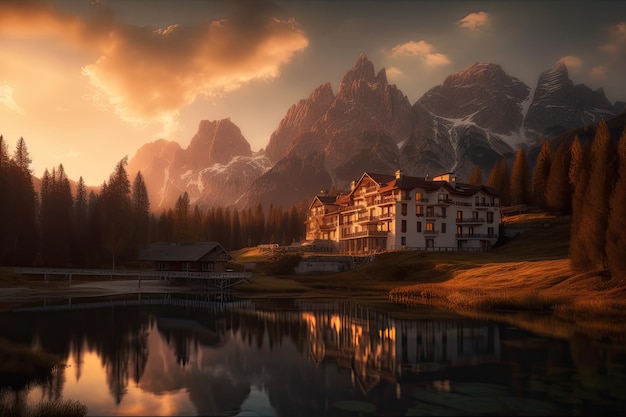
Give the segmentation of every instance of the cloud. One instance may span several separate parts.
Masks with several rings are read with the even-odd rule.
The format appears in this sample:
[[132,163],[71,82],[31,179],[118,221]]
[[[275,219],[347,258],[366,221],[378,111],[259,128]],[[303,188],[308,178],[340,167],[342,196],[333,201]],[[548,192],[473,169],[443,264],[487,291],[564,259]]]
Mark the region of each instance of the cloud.
[[397,77],[403,75],[403,72],[399,69],[395,67],[392,66],[386,69],[386,74],[391,77]]
[[582,64],[582,62],[581,58],[573,56],[565,56],[559,59],[559,61],[564,63],[568,69],[572,69],[575,70],[580,68]]
[[468,29],[474,31],[479,31],[483,28],[487,26],[489,22],[489,14],[486,12],[480,11],[482,12],[474,12],[469,14],[463,18],[457,21],[457,25],[458,25],[462,28]]
[[451,62],[447,56],[443,54],[435,52],[434,46],[422,40],[418,42],[412,41],[394,46],[391,50],[388,55],[393,58],[404,57],[420,57],[426,65],[433,67],[449,64]]
[[608,70],[609,69],[605,66],[596,66],[591,69],[590,74],[594,79],[602,79],[606,77]]
[[605,44],[600,47],[600,49],[609,54],[614,56],[619,55],[622,51],[626,50],[626,22],[619,22],[612,27],[609,31],[609,41]]
[[2,83],[0,86],[0,103],[8,108],[13,111],[19,114],[24,114],[23,108],[19,105],[18,105],[13,96],[13,88],[10,84],[6,83]]
[[219,95],[236,89],[253,80],[274,78],[295,53],[308,47],[308,39],[293,19],[278,17],[280,10],[269,2],[250,0],[231,2],[231,14],[226,18],[211,21],[207,20],[191,26],[173,24],[164,28],[134,26],[118,22],[107,7],[97,3],[92,6],[90,15],[83,17],[64,13],[41,1],[26,0],[22,2],[0,2],[0,31],[4,30],[12,36],[47,36],[52,34],[67,42],[80,46],[96,57],[96,61],[82,67],[82,73],[95,90],[93,96],[114,109],[121,118],[132,123],[146,123],[158,121],[171,126],[182,108],[190,104],[198,97]]

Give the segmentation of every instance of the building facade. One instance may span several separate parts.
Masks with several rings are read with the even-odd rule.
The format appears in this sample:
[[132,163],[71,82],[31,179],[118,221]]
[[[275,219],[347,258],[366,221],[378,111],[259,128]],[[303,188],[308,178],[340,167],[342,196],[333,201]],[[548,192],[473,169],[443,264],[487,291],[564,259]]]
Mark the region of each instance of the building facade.
[[335,196],[317,195],[310,204],[306,225],[306,239],[310,246],[328,248],[341,253],[356,254],[369,254],[383,251],[406,250],[443,250],[458,251],[490,249],[497,241],[500,218],[500,196],[493,188],[458,183],[453,173],[446,173],[430,178],[404,176],[401,171],[396,171],[395,175],[364,173],[359,180],[352,183],[350,192]]

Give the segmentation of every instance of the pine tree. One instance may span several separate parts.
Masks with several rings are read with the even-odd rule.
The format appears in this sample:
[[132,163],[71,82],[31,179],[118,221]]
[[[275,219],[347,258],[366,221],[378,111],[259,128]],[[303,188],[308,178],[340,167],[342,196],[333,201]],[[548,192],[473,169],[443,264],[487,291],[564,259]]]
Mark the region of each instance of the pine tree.
[[493,167],[488,176],[486,185],[498,191],[501,195],[501,205],[505,206],[509,204],[509,179],[508,164],[506,158],[502,158],[502,159],[496,162]]
[[113,268],[115,269],[116,262],[116,258],[120,256],[127,259],[132,257],[133,253],[132,248],[132,229],[131,225],[132,221],[131,187],[126,168],[128,162],[126,156],[119,161],[109,179],[108,183],[104,183],[101,192],[101,203],[103,210],[99,213],[103,216],[104,234],[105,232],[103,245],[112,257]]
[[584,198],[589,178],[590,142],[588,141],[583,148],[578,137],[575,137],[574,141],[571,147],[571,159],[569,171],[569,180],[572,193],[572,220],[570,234],[570,259],[572,267],[579,270],[585,270],[589,268],[591,264],[590,256],[586,251],[584,243],[579,232],[582,221],[585,215],[584,206]]
[[[5,203],[0,205],[2,207],[4,224],[0,223],[2,227],[0,234],[0,261],[14,265],[30,265],[35,258],[37,251],[37,196],[33,185],[30,166],[31,161],[24,138],[20,138],[16,147],[13,158],[4,164],[0,180],[3,194],[0,199]],[[4,151],[0,150],[0,154],[6,155]],[[6,156],[0,156],[5,160]]]
[[180,242],[187,242],[191,241],[190,218],[190,201],[188,193],[186,191],[178,197],[175,207],[174,235],[176,240]]
[[618,146],[618,178],[611,196],[606,243],[606,254],[609,268],[614,276],[623,278],[626,277],[626,237],[625,233],[626,229],[626,128],[622,134]]
[[76,194],[74,200],[74,228],[76,236],[75,238],[76,244],[73,249],[73,256],[77,263],[81,264],[85,262],[86,253],[85,252],[86,242],[88,238],[87,232],[88,212],[88,200],[87,189],[82,176],[78,179]]
[[511,171],[509,191],[510,204],[513,205],[524,204],[528,202],[528,187],[529,169],[524,148],[519,148]]
[[544,140],[540,151],[538,155],[533,173],[533,195],[535,204],[541,208],[545,208],[547,204],[546,201],[546,195],[547,181],[550,173],[552,158],[549,140]]
[[606,243],[606,236],[609,212],[609,202],[616,176],[616,153],[615,144],[605,120],[601,120],[598,124],[595,136],[592,145],[588,185],[583,200],[584,215],[580,218],[580,225],[578,232],[591,262],[591,267],[607,270]]
[[149,240],[150,226],[150,202],[146,186],[140,171],[138,171],[133,181],[131,200],[131,207],[133,219],[133,248],[136,252],[143,247]]
[[468,178],[468,184],[476,186],[478,186],[482,185],[482,172],[480,166],[476,165],[475,166],[473,170]]
[[549,175],[546,184],[546,190],[545,195],[547,208],[553,211],[556,211],[562,214],[571,214],[571,207],[572,193],[569,180],[570,154],[570,147],[566,141],[563,141],[554,153]]
[[18,168],[22,173],[30,175],[32,171],[31,172],[30,166],[32,162],[25,141],[21,136],[17,143],[13,158],[14,162]]

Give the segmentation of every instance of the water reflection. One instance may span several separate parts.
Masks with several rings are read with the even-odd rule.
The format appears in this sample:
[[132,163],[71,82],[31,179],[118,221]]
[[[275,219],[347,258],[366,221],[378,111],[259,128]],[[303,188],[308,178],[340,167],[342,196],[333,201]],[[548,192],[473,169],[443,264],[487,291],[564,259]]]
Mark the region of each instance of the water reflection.
[[622,346],[600,346],[586,339],[567,341],[541,339],[522,331],[494,323],[461,319],[435,321],[424,316],[411,320],[399,320],[349,301],[308,302],[298,300],[282,306],[260,301],[195,299],[172,297],[107,300],[82,306],[76,301],[55,306],[34,306],[9,314],[0,314],[0,327],[7,339],[64,357],[68,367],[58,369],[50,379],[15,392],[16,398],[73,398],[87,405],[91,415],[256,415],[301,416],[376,414],[380,415],[461,414],[557,415],[620,410],[626,399],[626,354]]

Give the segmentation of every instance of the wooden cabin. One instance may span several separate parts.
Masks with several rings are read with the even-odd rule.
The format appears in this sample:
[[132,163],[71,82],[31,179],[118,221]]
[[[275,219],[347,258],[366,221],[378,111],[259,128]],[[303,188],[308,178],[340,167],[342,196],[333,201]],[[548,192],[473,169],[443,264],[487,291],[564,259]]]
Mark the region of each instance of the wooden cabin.
[[200,272],[225,272],[227,264],[232,258],[222,246],[217,242],[196,242],[194,243],[153,243],[139,253],[138,260],[154,262],[155,269],[159,271]]

